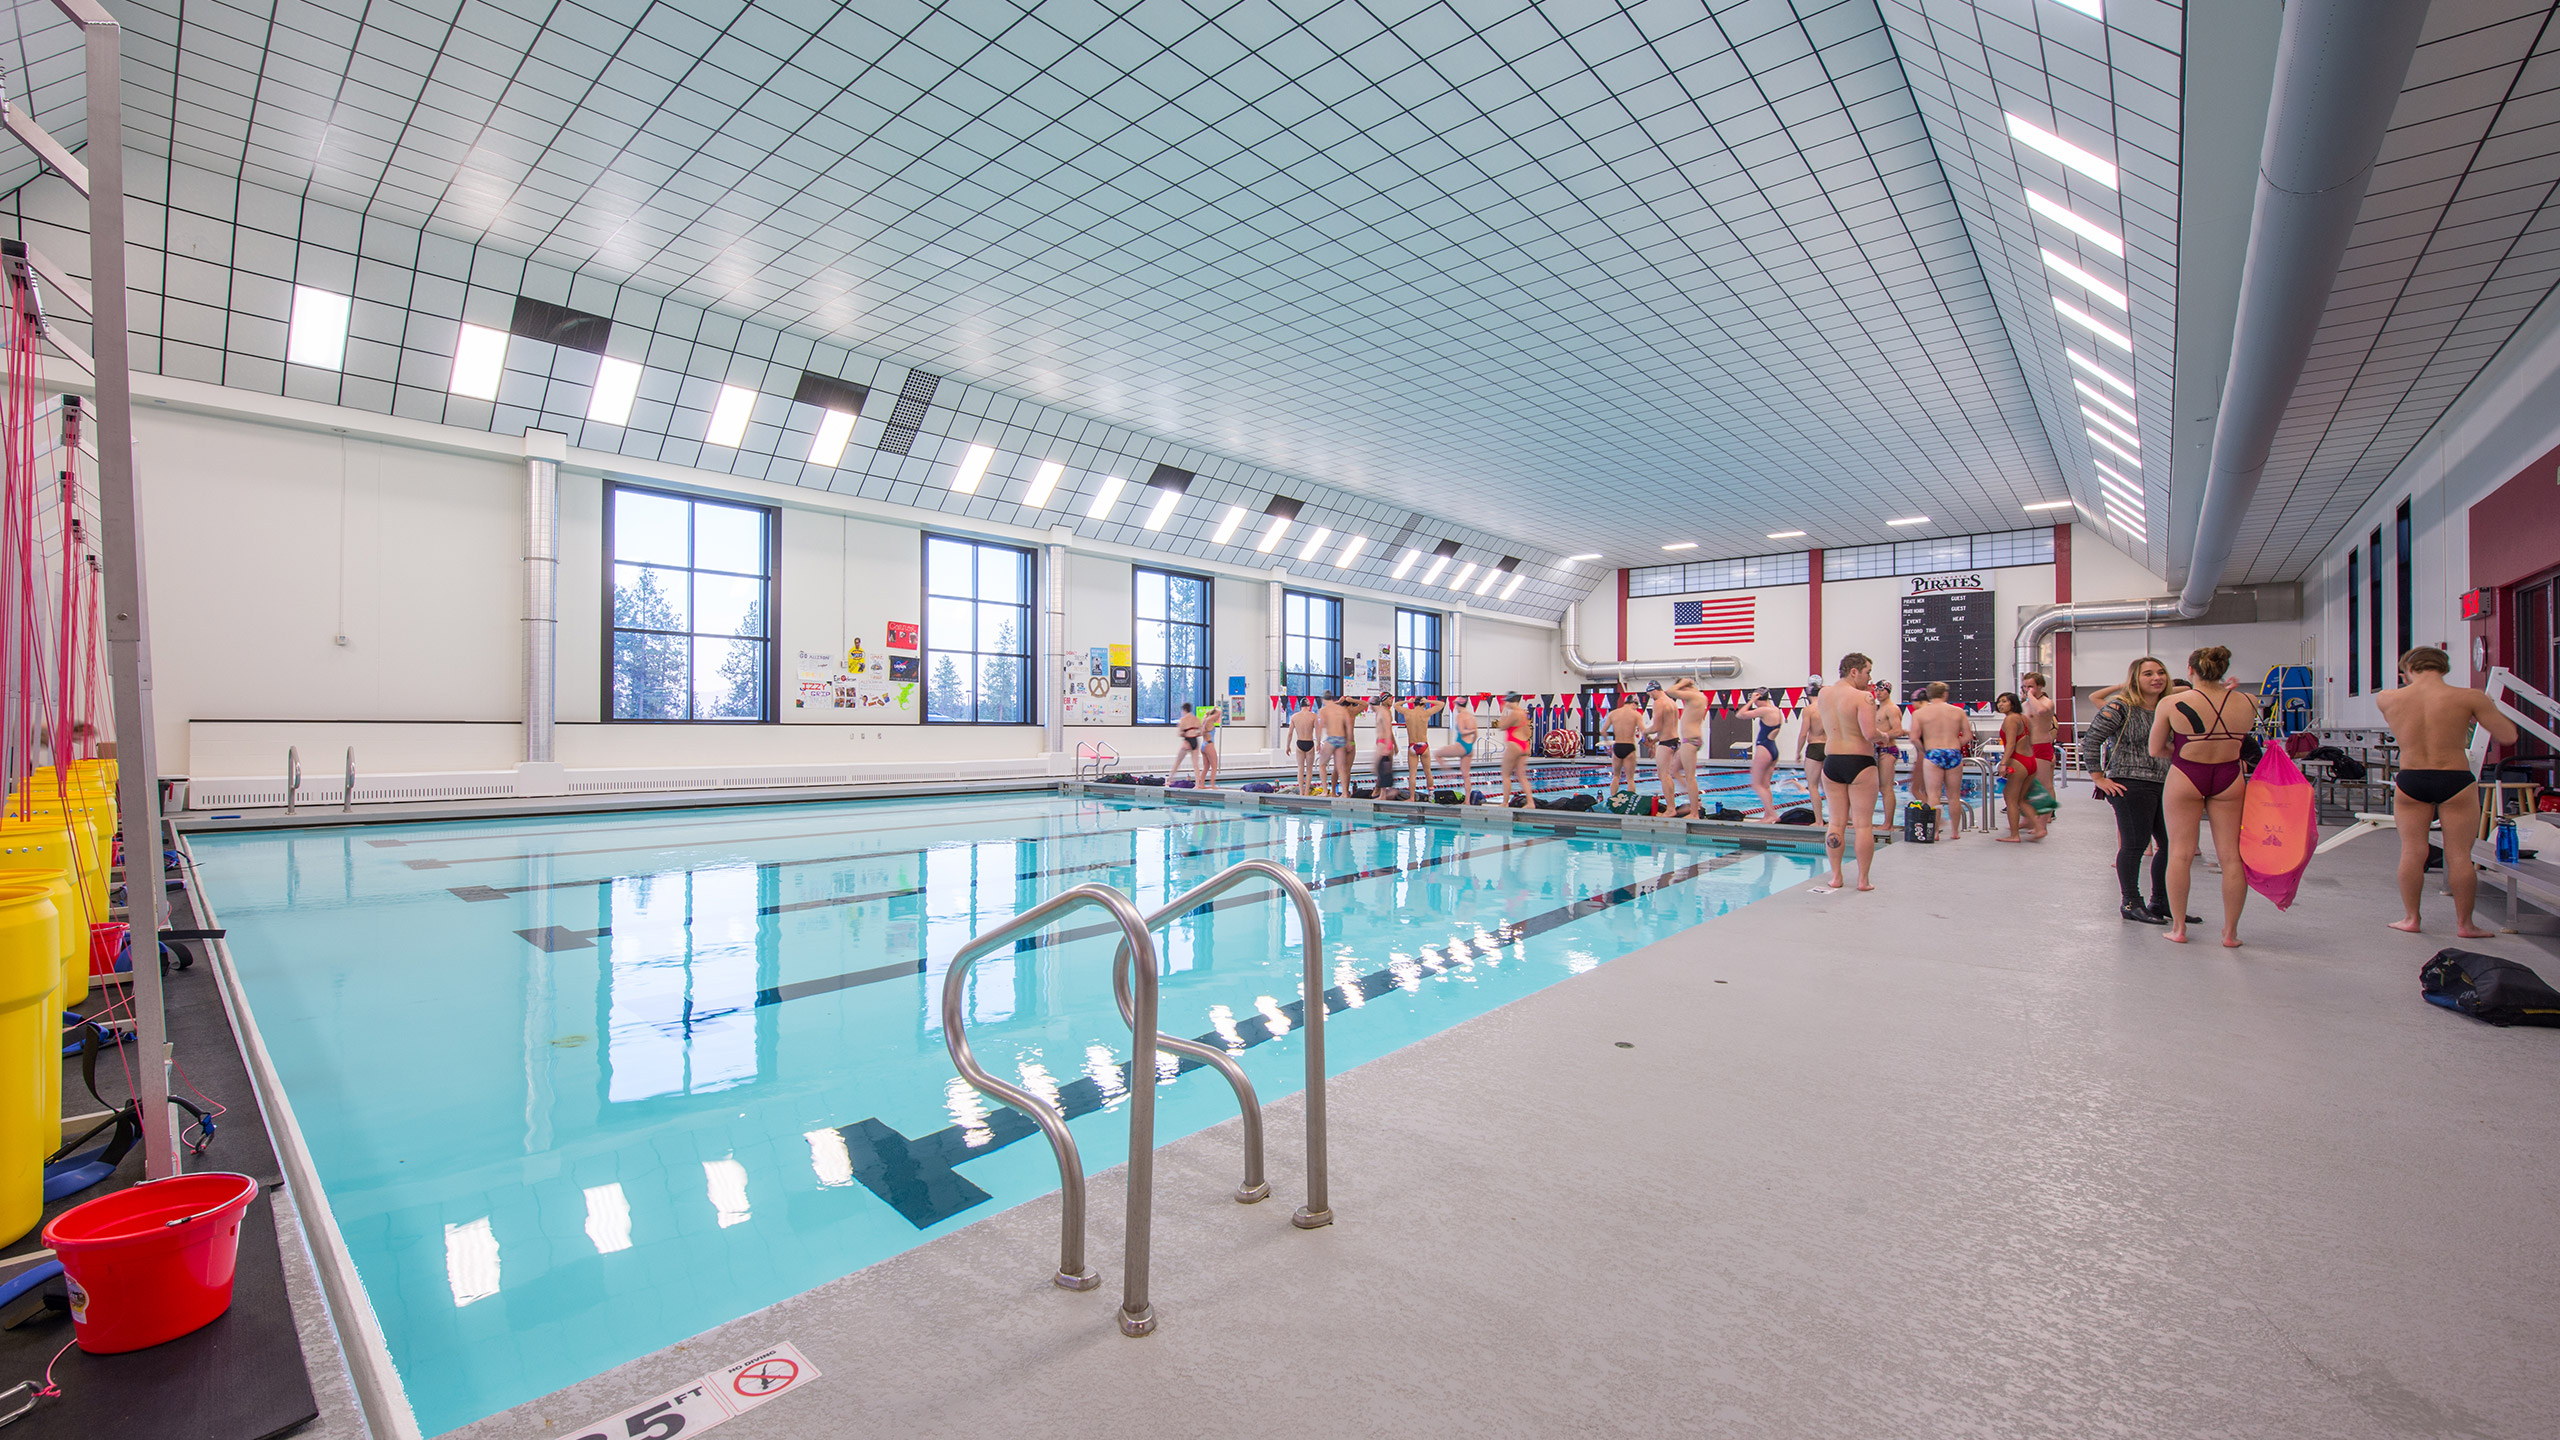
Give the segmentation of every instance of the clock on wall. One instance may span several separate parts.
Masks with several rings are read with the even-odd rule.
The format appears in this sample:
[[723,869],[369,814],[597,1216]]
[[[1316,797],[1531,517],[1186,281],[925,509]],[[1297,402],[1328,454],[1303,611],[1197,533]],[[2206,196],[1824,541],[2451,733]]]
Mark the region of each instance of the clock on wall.
[[2485,636],[2475,635],[2472,639],[2472,668],[2476,671],[2486,670],[2488,662],[2488,652]]

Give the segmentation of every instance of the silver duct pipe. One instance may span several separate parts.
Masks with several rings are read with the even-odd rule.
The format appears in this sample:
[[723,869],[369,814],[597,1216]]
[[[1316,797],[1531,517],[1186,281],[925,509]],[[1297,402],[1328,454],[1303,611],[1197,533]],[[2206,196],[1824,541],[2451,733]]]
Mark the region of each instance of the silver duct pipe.
[[1044,752],[1053,756],[1065,751],[1063,714],[1066,679],[1066,601],[1068,549],[1063,543],[1051,543],[1047,548],[1046,619],[1038,671],[1045,677],[1046,692],[1035,700],[1043,714]]
[[1287,718],[1281,706],[1286,684],[1284,668],[1285,571],[1275,568],[1268,589],[1266,608],[1266,710],[1269,734],[1267,747],[1276,753],[1286,751]]
[[1644,678],[1688,676],[1711,679],[1738,679],[1742,675],[1740,658],[1729,655],[1711,655],[1656,661],[1594,662],[1583,659],[1577,640],[1579,602],[1573,602],[1564,613],[1560,633],[1563,658],[1569,669],[1584,678],[1613,681],[1623,685]]
[[554,760],[558,618],[559,508],[558,471],[565,454],[565,436],[529,429],[524,436],[527,472],[525,497],[524,582],[523,761],[546,764]]
[[1468,694],[1464,684],[1464,609],[1453,609],[1446,617],[1442,661],[1441,691],[1445,695]]
[[2065,630],[2109,628],[2132,628],[2171,623],[2183,618],[2177,597],[2159,597],[2150,599],[2075,603],[2047,606],[2026,615],[2016,635],[2012,685],[2023,691],[2025,674],[2034,671],[2052,674],[2042,655],[2046,640]]
[[2429,6],[2410,0],[2289,0],[2285,9],[2231,351],[2197,523],[2194,553],[2177,606],[2187,619],[2204,615],[2223,576],[2238,529],[2258,489],[2276,432],[2313,343]]

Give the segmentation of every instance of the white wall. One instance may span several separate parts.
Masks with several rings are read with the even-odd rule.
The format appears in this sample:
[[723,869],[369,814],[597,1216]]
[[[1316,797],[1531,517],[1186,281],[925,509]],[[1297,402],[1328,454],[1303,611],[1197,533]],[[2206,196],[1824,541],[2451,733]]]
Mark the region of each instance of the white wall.
[[[1694,597],[1648,596],[1629,599],[1627,621],[1630,661],[1680,660],[1688,656],[1733,655],[1742,662],[1740,684],[1781,686],[1802,685],[1806,678],[1807,634],[1810,612],[1809,585],[1767,586],[1751,593],[1757,598],[1753,643],[1678,647],[1673,642],[1672,610],[1677,599]],[[1615,582],[1609,586],[1609,604],[1614,610]],[[1826,616],[1833,611],[1826,586]],[[1736,592],[1720,592],[1714,599]],[[1734,681],[1715,682],[1729,687]],[[1830,634],[1826,617],[1826,644]]]

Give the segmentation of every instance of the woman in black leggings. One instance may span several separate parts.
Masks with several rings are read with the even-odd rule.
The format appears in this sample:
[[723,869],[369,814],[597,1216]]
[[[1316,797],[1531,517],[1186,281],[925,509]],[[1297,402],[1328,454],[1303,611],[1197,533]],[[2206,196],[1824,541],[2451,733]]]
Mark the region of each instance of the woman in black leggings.
[[[2080,736],[2081,753],[2087,757],[2095,787],[2114,804],[2119,830],[2119,848],[2115,863],[2122,896],[2122,918],[2140,923],[2165,925],[2171,921],[2165,886],[2168,840],[2162,802],[2167,765],[2149,754],[2149,735],[2157,705],[2169,686],[2169,669],[2159,658],[2146,656],[2131,663],[2123,689],[2105,702]],[[2150,899],[2146,904],[2138,884],[2144,850],[2151,850]]]

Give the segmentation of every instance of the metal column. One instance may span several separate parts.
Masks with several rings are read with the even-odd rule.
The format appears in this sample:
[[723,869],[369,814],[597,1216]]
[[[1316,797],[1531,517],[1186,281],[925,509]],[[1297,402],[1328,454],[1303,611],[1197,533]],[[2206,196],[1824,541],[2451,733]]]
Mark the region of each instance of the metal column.
[[1287,717],[1283,711],[1282,697],[1285,692],[1285,675],[1283,671],[1285,583],[1286,570],[1275,568],[1268,586],[1266,625],[1266,725],[1268,732],[1267,749],[1285,758],[1287,750]]
[[526,465],[524,552],[524,626],[522,706],[524,763],[548,765],[554,763],[558,634],[559,468],[566,455],[566,436],[528,429],[523,436]]
[[[1044,677],[1045,692],[1034,697],[1043,718],[1044,751],[1053,757],[1066,751],[1063,720],[1066,677],[1066,591],[1069,550],[1063,541],[1054,541],[1047,547],[1046,620],[1037,671]],[[1063,536],[1073,533],[1062,527],[1052,533]]]

